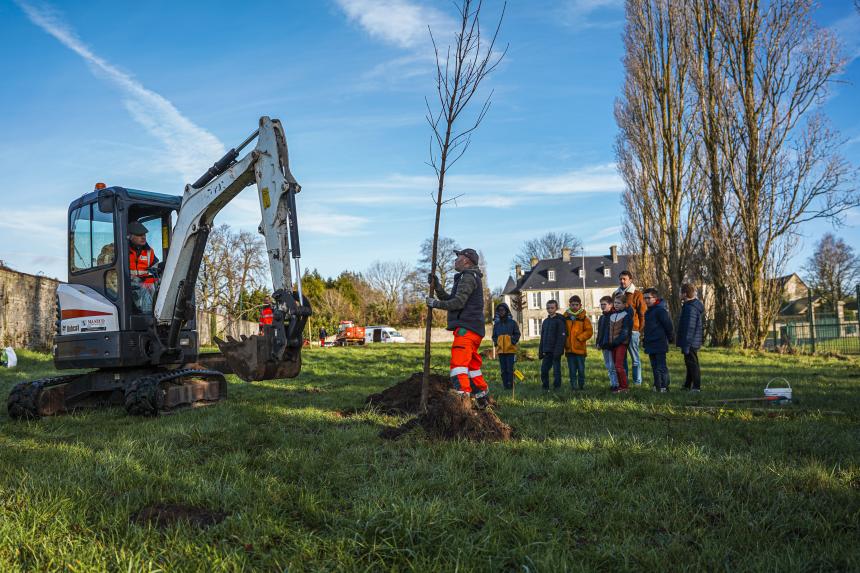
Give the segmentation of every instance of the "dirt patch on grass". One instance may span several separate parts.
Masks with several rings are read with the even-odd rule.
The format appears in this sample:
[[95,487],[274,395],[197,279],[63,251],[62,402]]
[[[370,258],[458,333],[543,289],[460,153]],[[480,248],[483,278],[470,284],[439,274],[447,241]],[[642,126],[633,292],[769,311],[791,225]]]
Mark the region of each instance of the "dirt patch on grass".
[[[464,439],[476,441],[505,441],[511,439],[513,429],[501,421],[492,410],[496,403],[490,398],[490,408],[482,410],[476,408],[470,397],[460,395],[451,390],[450,378],[437,374],[431,374],[427,413],[404,423],[399,427],[383,429],[379,436],[385,439],[396,439],[420,425],[431,438],[447,440]],[[391,415],[415,414],[419,412],[422,374],[419,372],[378,394],[371,395],[366,399],[366,403],[374,406]]]
[[131,520],[135,523],[142,525],[153,525],[162,529],[178,523],[185,523],[201,527],[208,527],[218,524],[227,517],[227,513],[179,504],[157,504],[152,506],[147,506],[132,515]]

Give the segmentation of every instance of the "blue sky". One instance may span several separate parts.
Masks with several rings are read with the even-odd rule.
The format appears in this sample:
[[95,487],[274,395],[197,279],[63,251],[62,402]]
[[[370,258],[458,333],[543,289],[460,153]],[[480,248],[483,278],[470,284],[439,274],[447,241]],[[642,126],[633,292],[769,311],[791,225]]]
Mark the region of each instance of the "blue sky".
[[[363,271],[375,260],[417,260],[419,243],[433,232],[433,171],[426,165],[430,133],[424,121],[424,96],[433,94],[433,67],[426,23],[444,38],[451,25],[452,4],[445,0],[335,0],[232,3],[151,1],[147,3],[0,1],[0,186],[0,258],[17,270],[65,278],[66,213],[69,201],[91,190],[96,182],[175,194],[254,129],[260,114],[281,118],[287,131],[292,171],[304,188],[299,200],[304,265],[333,276],[345,269]],[[622,54],[623,1],[617,0],[511,0],[501,36],[510,46],[507,58],[485,87],[494,91],[492,108],[469,150],[451,174],[449,194],[466,194],[443,212],[442,233],[486,254],[490,286],[502,286],[510,271],[510,260],[523,241],[550,231],[570,231],[584,240],[588,254],[600,254],[621,241],[619,196],[624,187],[613,166],[614,102],[623,79]],[[843,154],[860,166],[860,17],[847,0],[823,2],[816,19],[840,33],[850,62],[824,107],[847,141]],[[253,187],[222,212],[217,221],[254,231],[260,219]],[[798,270],[814,242],[831,227],[820,222],[805,229],[805,240],[789,270]],[[854,210],[836,233],[860,249],[860,210]],[[486,1],[488,22],[501,3]]]

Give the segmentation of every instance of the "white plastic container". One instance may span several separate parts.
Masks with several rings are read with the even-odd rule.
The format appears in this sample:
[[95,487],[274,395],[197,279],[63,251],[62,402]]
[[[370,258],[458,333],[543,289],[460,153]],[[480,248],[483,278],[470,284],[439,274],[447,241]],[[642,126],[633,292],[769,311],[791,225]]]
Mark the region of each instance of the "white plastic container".
[[[781,397],[785,399],[781,403],[789,403],[792,399],[792,388],[786,379],[782,378],[774,378],[769,381],[764,390],[764,397]],[[775,382],[782,382],[786,387],[780,387],[770,388],[771,384]]]
[[6,367],[11,369],[17,367],[17,357],[12,347],[6,347],[5,350],[6,357],[5,362]]

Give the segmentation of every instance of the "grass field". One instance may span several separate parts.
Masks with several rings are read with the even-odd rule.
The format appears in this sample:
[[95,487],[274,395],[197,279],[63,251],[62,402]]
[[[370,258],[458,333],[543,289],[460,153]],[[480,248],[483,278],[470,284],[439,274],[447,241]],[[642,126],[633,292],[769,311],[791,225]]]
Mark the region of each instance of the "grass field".
[[[361,406],[364,398],[420,369],[421,348],[404,346],[307,350],[302,375],[293,381],[245,384],[231,376],[228,402],[155,419],[130,418],[118,409],[18,423],[0,414],[0,571],[544,571],[595,570],[858,571],[860,560],[860,361],[704,350],[701,356],[704,392],[697,396],[677,391],[684,369],[679,353],[670,357],[673,391],[663,396],[636,387],[627,395],[610,395],[598,355],[589,355],[587,374],[592,382],[584,393],[543,396],[537,381],[538,362],[519,363],[527,376],[514,399],[501,393],[495,364],[484,367],[499,400],[498,416],[516,428],[517,439],[505,444],[434,443],[417,431],[393,442],[378,439],[380,429],[403,421],[367,410],[347,417],[339,411]],[[162,529],[132,519],[142,508],[174,502],[222,513],[224,519],[210,528],[179,523]],[[716,398],[758,396],[772,377],[785,377],[794,389],[796,404],[764,411],[707,408]],[[53,373],[48,356],[21,352],[19,370],[0,372],[0,391],[4,397],[15,382]],[[447,370],[446,346],[434,347],[434,369]]]

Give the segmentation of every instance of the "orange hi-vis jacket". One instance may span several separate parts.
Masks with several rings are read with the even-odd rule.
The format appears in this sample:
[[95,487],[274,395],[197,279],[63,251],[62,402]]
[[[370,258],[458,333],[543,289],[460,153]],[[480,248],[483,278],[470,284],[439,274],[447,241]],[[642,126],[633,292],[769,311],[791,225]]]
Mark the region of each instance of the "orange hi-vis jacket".
[[138,277],[144,285],[154,285],[156,279],[149,273],[149,269],[157,260],[154,252],[147,244],[139,251],[130,245],[129,248],[129,263],[130,273],[132,277]]
[[259,322],[260,325],[272,325],[273,321],[273,309],[269,306],[264,306],[261,312],[261,316]]

